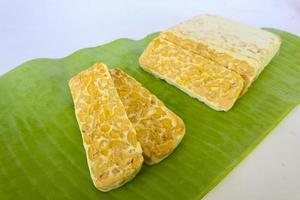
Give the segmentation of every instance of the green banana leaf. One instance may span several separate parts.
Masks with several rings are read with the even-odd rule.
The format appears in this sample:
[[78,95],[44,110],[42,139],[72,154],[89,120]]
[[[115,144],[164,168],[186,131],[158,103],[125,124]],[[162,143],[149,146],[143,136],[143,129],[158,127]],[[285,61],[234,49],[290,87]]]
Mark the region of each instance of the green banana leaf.
[[[283,42],[279,53],[266,68],[250,89],[236,104],[229,112],[216,112],[203,104],[163,81],[156,78],[142,70],[138,63],[138,58],[146,46],[158,33],[152,34],[141,40],[120,39],[101,46],[79,50],[71,55],[61,59],[36,59],[25,63],[0,77],[0,199],[69,199],[136,200],[163,200],[172,199],[199,200],[209,191],[245,157],[300,101],[300,37],[273,28],[268,30],[280,35]],[[74,115],[73,104],[67,83],[71,77],[96,62],[104,62],[110,67],[117,67],[121,68],[134,77],[163,101],[166,105],[183,119],[186,125],[186,135],[182,142],[175,152],[161,163],[154,166],[144,166],[138,175],[132,181],[120,188],[106,193],[100,192],[93,186],[89,173],[85,154],[79,129]]]

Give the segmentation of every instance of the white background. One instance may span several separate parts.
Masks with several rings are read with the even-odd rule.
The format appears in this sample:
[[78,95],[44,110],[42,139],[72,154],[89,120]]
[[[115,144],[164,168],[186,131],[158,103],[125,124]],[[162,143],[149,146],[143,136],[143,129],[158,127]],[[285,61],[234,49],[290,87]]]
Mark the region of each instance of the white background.
[[[10,0],[0,0],[0,75],[27,60],[39,57],[63,57],[81,48],[95,46],[102,44],[121,37],[139,39],[150,33],[162,30],[181,21],[202,13],[218,14],[261,27],[270,27],[279,28],[300,35],[300,0],[256,0],[240,1],[234,0],[230,1],[210,0],[212,1],[190,0],[178,1],[174,0],[124,1],[108,0],[104,1],[96,0],[92,1],[88,0],[77,1],[65,0],[28,0],[24,1]],[[241,162],[216,188],[203,199],[210,200],[300,200],[300,106],[290,113],[246,159]]]

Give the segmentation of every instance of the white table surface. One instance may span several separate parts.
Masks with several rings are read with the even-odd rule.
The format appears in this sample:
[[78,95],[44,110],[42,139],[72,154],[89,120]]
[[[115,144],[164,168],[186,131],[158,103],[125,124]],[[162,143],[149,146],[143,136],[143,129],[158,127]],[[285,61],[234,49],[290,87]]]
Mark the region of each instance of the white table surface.
[[[39,57],[63,57],[81,48],[95,46],[102,44],[121,37],[140,39],[149,33],[159,31],[188,18],[203,13],[211,13],[225,16],[260,27],[270,27],[279,28],[300,35],[300,0],[279,0],[223,1],[217,0],[205,1],[197,0],[193,1],[189,0],[180,1],[172,0],[152,0],[146,1],[138,0],[134,1],[98,0],[64,0],[28,0],[24,1],[14,0],[0,0],[0,75],[27,60]],[[300,105],[279,124],[249,156],[245,159],[216,187],[203,199],[207,200],[300,200]]]

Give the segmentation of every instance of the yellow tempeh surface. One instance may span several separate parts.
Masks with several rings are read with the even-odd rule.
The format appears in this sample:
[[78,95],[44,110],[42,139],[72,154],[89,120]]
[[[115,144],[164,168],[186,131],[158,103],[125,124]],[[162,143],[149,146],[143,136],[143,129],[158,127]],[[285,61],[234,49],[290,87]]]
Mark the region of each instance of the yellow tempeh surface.
[[122,185],[133,178],[140,169],[143,163],[142,150],[140,144],[137,140],[135,130],[127,116],[124,108],[116,90],[108,70],[104,64],[95,64],[90,68],[80,73],[71,79],[69,83],[75,107],[75,113],[81,132],[86,153],[91,176],[95,186],[102,191],[107,191],[113,189]]
[[140,143],[143,150],[144,162],[150,165],[157,163],[169,155],[181,141],[185,133],[185,127],[183,121],[175,114],[166,107],[157,97],[153,95],[137,81],[119,69],[110,69],[110,73],[121,100],[125,108],[128,117],[136,130],[138,140]]
[[196,42],[191,39],[187,38],[180,37],[172,32],[164,32],[160,34],[160,37],[173,43],[181,47],[191,51],[196,54],[200,55],[221,65],[227,68],[236,72],[242,76],[244,80],[244,88],[241,95],[245,93],[251,85],[256,78],[258,74],[258,70],[255,66],[257,62],[254,60],[249,58],[245,59],[239,59],[233,56],[226,52],[217,49],[200,42]]
[[226,111],[231,108],[239,96],[244,86],[244,80],[240,75],[199,55],[197,55],[178,46],[172,43],[158,37],[151,42],[140,57],[139,61],[142,68],[158,77],[163,79],[189,94],[189,95],[198,99],[216,110],[221,110]]

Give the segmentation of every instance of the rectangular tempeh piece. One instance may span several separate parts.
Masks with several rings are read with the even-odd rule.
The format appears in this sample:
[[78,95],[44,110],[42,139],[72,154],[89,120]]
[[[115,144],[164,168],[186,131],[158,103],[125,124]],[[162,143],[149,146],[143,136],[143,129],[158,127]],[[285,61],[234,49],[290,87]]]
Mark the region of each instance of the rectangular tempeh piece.
[[140,57],[140,64],[142,68],[158,77],[163,79],[187,93],[191,96],[198,99],[216,110],[228,111],[231,108],[239,96],[243,88],[244,84],[243,78],[238,74],[201,56],[188,51],[172,43],[158,37],[151,42]]
[[183,22],[168,29],[160,34],[160,37],[165,39],[175,44],[220,64],[240,74],[245,79],[245,87],[242,94],[244,94],[259,74],[270,61],[279,49],[281,42],[280,37],[272,33],[247,25],[221,17],[207,14],[204,14]]
[[75,107],[75,113],[81,132],[86,153],[91,176],[94,184],[100,191],[107,191],[113,189],[122,185],[133,178],[141,168],[143,162],[142,151],[140,144],[137,140],[135,130],[127,116],[124,108],[116,90],[108,70],[104,64],[95,64],[90,68],[80,73],[71,79],[69,83]]
[[110,69],[110,73],[121,100],[125,108],[127,114],[136,131],[138,140],[140,143],[143,150],[144,162],[147,164],[151,165],[159,162],[173,152],[182,139],[185,133],[185,126],[182,120],[165,106],[157,97],[152,94],[137,81],[121,70],[119,69]]

